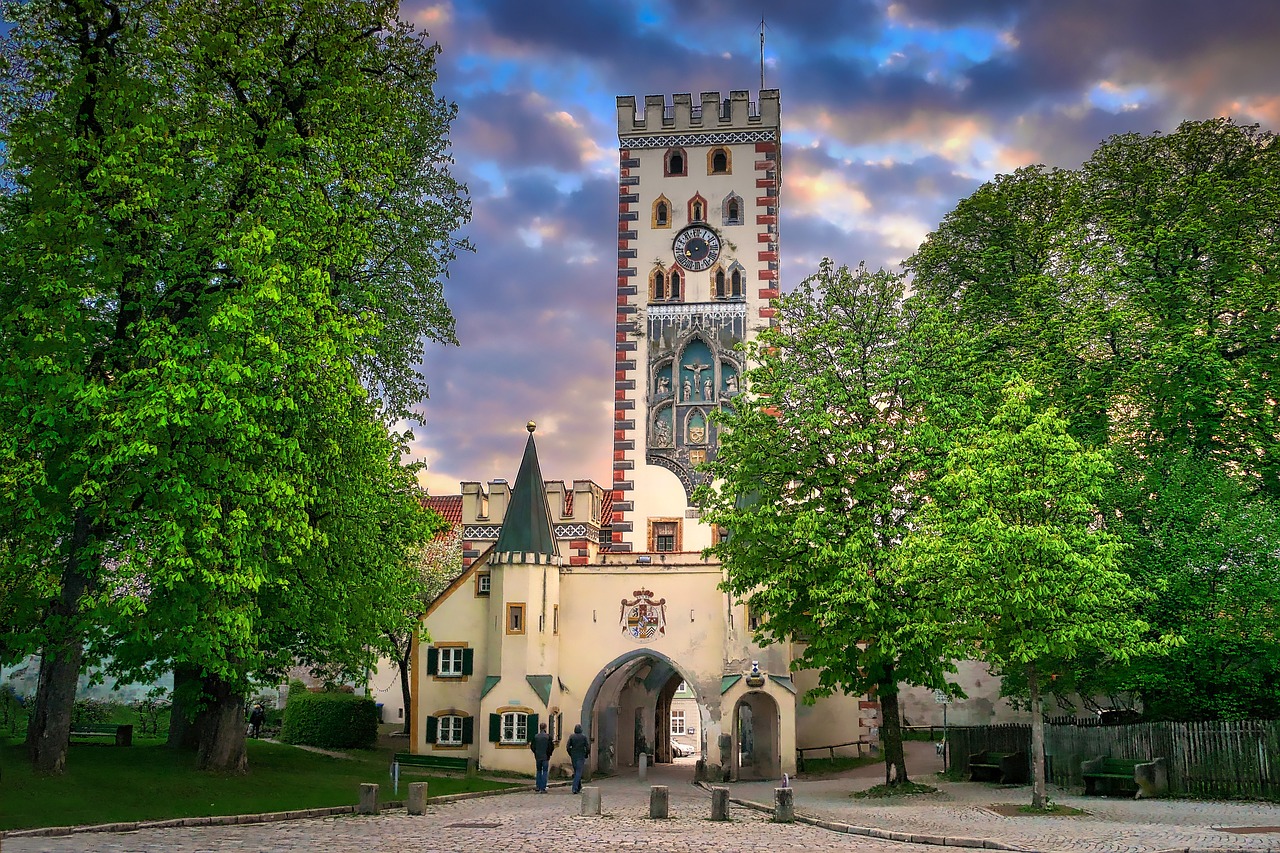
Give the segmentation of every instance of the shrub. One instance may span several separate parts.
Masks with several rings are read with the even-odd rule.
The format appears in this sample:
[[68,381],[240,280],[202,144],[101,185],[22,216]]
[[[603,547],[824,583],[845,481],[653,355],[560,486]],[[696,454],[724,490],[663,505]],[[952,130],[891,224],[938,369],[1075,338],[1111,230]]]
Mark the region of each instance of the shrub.
[[344,693],[314,693],[291,690],[285,710],[280,738],[283,742],[334,748],[370,748],[376,743],[378,722],[375,702],[370,698]]

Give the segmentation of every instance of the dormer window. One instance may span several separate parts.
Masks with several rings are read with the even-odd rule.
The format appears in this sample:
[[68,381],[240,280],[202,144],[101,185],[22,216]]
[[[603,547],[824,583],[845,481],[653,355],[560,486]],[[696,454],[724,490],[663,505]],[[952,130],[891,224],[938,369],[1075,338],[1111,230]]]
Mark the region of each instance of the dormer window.
[[673,148],[667,150],[664,160],[664,173],[666,177],[679,176],[683,176],[687,175],[687,158],[683,149],[679,148]]
[[731,160],[729,151],[725,148],[713,148],[708,153],[708,174],[731,174]]

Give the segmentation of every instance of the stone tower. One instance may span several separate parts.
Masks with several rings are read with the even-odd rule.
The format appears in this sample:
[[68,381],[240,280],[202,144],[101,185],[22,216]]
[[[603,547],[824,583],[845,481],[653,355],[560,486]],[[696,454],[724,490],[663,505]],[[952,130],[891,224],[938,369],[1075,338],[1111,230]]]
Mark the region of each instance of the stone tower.
[[700,522],[690,503],[693,488],[703,480],[697,467],[716,453],[716,427],[710,415],[718,407],[732,406],[742,387],[743,359],[734,347],[770,322],[769,300],[778,295],[778,208],[781,183],[780,103],[778,90],[762,90],[754,104],[746,91],[702,93],[697,104],[689,94],[646,96],[641,114],[632,95],[617,98],[620,168],[616,343],[612,551],[694,552],[710,545],[715,532]]

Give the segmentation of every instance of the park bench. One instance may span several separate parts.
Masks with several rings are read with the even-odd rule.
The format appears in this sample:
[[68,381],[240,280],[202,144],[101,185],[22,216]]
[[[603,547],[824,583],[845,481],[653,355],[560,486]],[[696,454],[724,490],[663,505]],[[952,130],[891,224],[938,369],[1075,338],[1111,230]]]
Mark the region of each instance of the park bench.
[[1021,751],[1009,753],[988,750],[969,755],[970,781],[991,781],[1007,784],[1022,784],[1028,780],[1028,762],[1026,753]]
[[429,754],[395,753],[392,762],[400,767],[413,767],[464,773],[468,772],[470,768],[470,758],[463,756],[449,756]]
[[1167,762],[1163,757],[1150,760],[1114,758],[1105,755],[1082,762],[1081,771],[1084,782],[1086,796],[1109,794],[1113,792],[1128,794],[1132,791],[1135,799],[1162,795],[1168,792],[1168,777]]
[[132,746],[133,724],[78,724],[73,726],[70,734],[71,738],[113,738],[116,746]]

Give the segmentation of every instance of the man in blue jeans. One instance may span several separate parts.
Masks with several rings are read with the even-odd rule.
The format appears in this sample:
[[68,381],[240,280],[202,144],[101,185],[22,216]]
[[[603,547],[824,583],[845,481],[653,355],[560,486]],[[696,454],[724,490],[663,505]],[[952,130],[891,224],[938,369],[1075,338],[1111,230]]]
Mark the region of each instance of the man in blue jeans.
[[547,723],[540,723],[539,731],[531,740],[530,747],[534,755],[536,764],[536,772],[535,787],[537,792],[547,793],[549,762],[553,748],[553,744],[548,733]]
[[574,732],[568,740],[566,748],[573,765],[572,793],[576,794],[580,792],[583,770],[590,751],[590,742],[583,732],[581,724],[575,726]]

